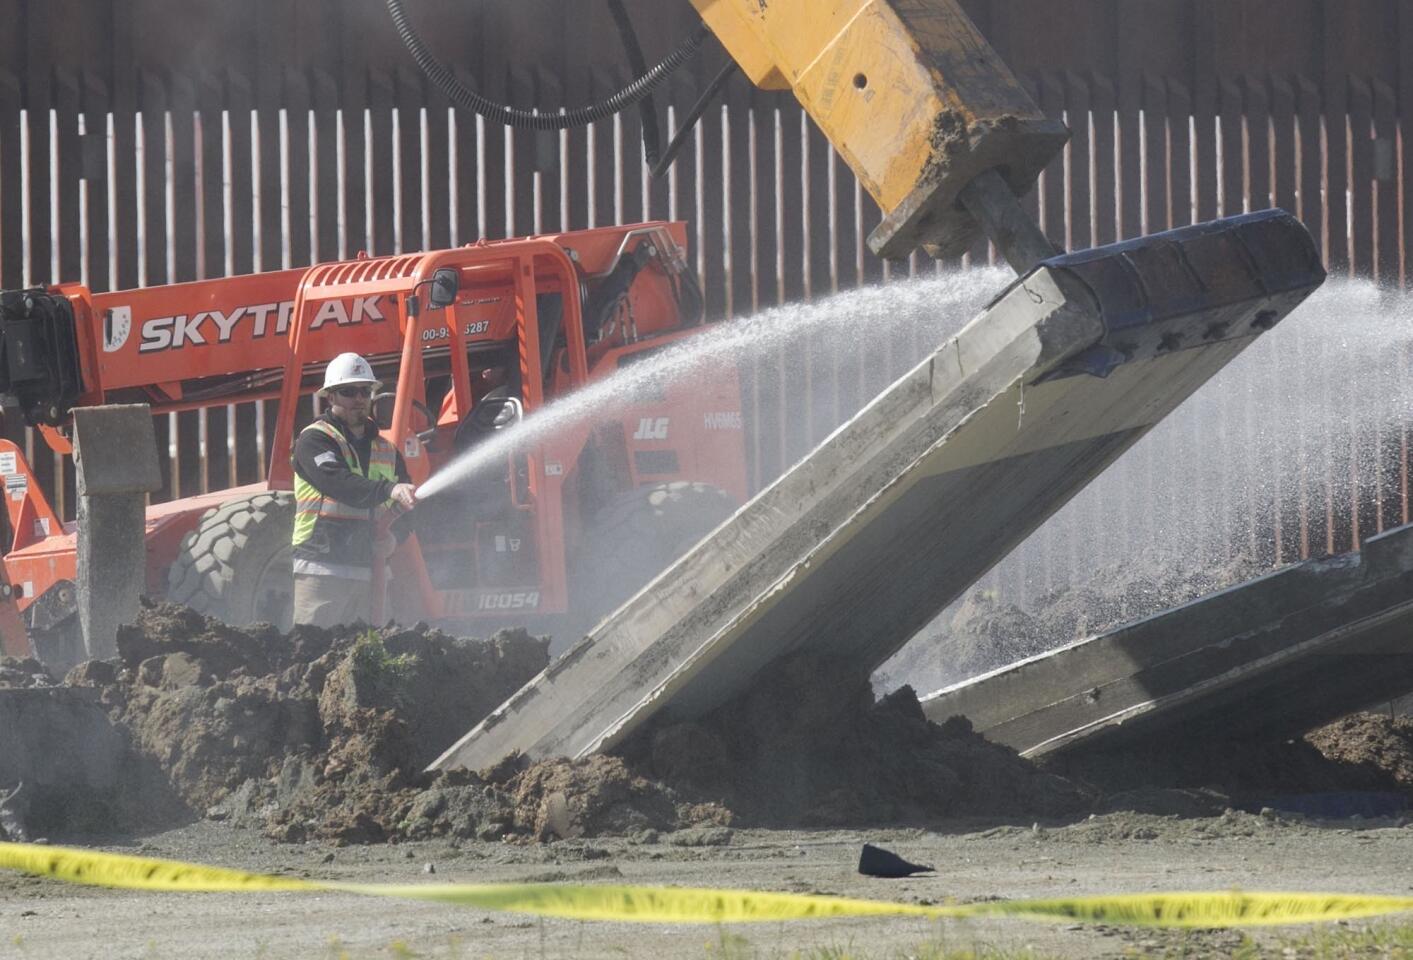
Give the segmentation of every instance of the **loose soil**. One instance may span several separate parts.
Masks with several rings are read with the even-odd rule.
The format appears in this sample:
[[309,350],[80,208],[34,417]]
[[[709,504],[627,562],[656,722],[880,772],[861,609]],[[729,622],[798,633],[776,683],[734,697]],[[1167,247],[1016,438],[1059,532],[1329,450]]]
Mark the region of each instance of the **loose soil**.
[[[1413,836],[1399,817],[1413,791],[1413,719],[1355,714],[1291,742],[1172,744],[1032,764],[976,735],[964,720],[930,723],[908,687],[876,700],[867,681],[804,657],[780,664],[745,696],[697,722],[652,724],[616,755],[528,764],[516,756],[489,770],[426,776],[425,764],[546,665],[545,641],[514,630],[483,640],[457,639],[431,629],[234,629],[165,603],[149,607],[119,638],[119,658],[79,665],[60,683],[33,661],[0,660],[0,834],[111,846],[152,854],[346,879],[436,879],[670,883],[742,886],[921,900],[1237,886],[1396,892]],[[702,931],[560,925],[337,897],[301,904],[297,930],[279,899],[177,900],[62,888],[48,882],[0,877],[0,923],[10,935],[74,956],[126,955],[95,931],[142,912],[142,956],[225,956],[234,942],[258,956],[306,956],[347,940],[350,955],[384,955],[409,935],[455,956],[462,935],[514,955],[532,951],[537,928],[541,955],[631,955],[702,955]],[[1147,944],[1197,957],[1228,955],[1237,941],[1228,935],[1172,936],[1087,928],[1044,935],[983,923],[987,942],[1036,945],[1066,956],[1117,956]],[[938,936],[927,925],[837,923],[776,944],[863,942],[909,949]],[[889,845],[913,861],[939,864],[940,875],[881,886],[855,877],[851,865],[863,840]],[[1388,869],[1360,864],[1375,843]]]
[[[58,778],[58,786],[113,822],[140,829],[195,816],[255,825],[272,838],[292,842],[320,839],[351,843],[433,838],[538,841],[697,829],[708,845],[733,825],[785,824],[834,825],[920,822],[947,816],[1010,814],[1018,817],[1077,815],[1090,809],[1091,794],[980,739],[963,720],[939,726],[926,720],[911,689],[875,702],[867,680],[807,659],[786,662],[745,697],[699,722],[651,728],[621,755],[527,763],[515,756],[486,771],[427,775],[425,765],[547,664],[545,643],[522,632],[505,632],[487,641],[459,640],[422,626],[402,631],[298,629],[283,636],[268,627],[234,629],[176,605],[149,605],[118,637],[118,660],[81,664],[58,686],[34,663],[8,664],[4,676],[66,717],[46,725],[75,729],[74,739],[92,738],[98,725],[114,762],[97,776]],[[89,825],[66,823],[58,807],[45,803],[46,816],[32,811],[29,834],[65,835]],[[30,769],[0,780],[0,787],[38,776]],[[131,803],[146,790],[162,797],[163,803]]]
[[176,605],[155,604],[118,635],[118,659],[81,664],[59,684],[35,661],[0,662],[0,709],[16,716],[0,735],[0,824],[13,837],[82,835],[100,825],[146,830],[200,818],[252,826],[276,841],[362,843],[439,838],[527,842],[693,831],[708,846],[738,828],[876,826],[978,816],[1014,822],[1079,820],[1093,812],[1126,811],[1205,817],[1233,807],[1300,809],[1303,795],[1351,795],[1371,812],[1401,811],[1413,790],[1413,720],[1367,715],[1347,718],[1297,741],[1276,743],[1179,743],[1031,763],[975,734],[963,718],[932,724],[907,686],[876,701],[869,682],[823,661],[800,657],[778,665],[744,696],[696,722],[652,724],[617,755],[529,764],[516,755],[489,770],[428,775],[425,766],[547,664],[546,641],[515,630],[484,640],[457,639],[423,625],[407,629],[233,628]]

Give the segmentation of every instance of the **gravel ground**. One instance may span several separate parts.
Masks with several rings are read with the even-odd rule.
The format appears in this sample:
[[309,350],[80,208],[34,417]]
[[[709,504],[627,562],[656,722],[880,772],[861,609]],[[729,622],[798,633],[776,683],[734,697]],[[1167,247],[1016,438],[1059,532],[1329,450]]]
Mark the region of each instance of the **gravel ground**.
[[[515,881],[567,881],[738,887],[914,901],[1004,899],[1162,890],[1270,889],[1401,894],[1412,889],[1413,829],[1398,821],[1303,821],[1229,812],[1221,817],[1185,820],[1127,813],[1094,817],[1064,826],[990,825],[958,821],[922,829],[831,831],[698,830],[666,835],[521,845],[435,841],[369,846],[273,843],[254,831],[206,821],[147,836],[90,840],[101,849],[337,880],[441,883]],[[960,950],[982,946],[1061,957],[1230,956],[1240,937],[1224,932],[1187,933],[1009,921],[935,923],[900,919],[709,927],[576,922],[347,895],[157,895],[77,887],[0,873],[0,957],[128,958],[351,957],[788,957],[795,951],[847,946],[868,957],[908,956],[929,943]],[[863,878],[854,869],[863,841],[882,844],[917,862],[935,864],[937,874],[892,881]],[[1262,933],[1275,957],[1295,928]]]

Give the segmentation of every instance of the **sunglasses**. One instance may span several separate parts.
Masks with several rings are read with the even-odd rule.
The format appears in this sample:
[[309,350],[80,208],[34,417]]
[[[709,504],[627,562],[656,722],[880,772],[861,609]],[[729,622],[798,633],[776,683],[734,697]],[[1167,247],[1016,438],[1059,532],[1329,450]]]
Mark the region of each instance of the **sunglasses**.
[[335,394],[342,398],[349,399],[361,398],[366,399],[372,397],[372,388],[367,386],[361,387],[341,387],[334,390]]

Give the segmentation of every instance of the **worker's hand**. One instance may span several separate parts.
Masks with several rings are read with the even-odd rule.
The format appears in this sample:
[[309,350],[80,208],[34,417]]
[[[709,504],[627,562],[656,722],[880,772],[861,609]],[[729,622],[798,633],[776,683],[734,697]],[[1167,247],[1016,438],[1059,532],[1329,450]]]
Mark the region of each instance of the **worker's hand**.
[[390,493],[390,498],[406,509],[412,509],[416,504],[415,486],[409,483],[399,483],[393,487]]

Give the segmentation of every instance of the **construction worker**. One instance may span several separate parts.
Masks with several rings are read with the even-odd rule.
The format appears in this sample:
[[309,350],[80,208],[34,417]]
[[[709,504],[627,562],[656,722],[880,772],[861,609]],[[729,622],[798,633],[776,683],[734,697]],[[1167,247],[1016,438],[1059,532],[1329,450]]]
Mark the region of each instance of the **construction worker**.
[[385,562],[397,545],[391,533],[376,534],[380,512],[387,509],[411,509],[417,501],[402,458],[391,444],[379,435],[377,423],[370,417],[372,397],[380,385],[366,359],[350,351],[330,361],[319,394],[327,403],[326,413],[302,430],[294,447],[296,514],[293,532],[294,622],[328,627],[369,618],[369,586],[373,564]]

